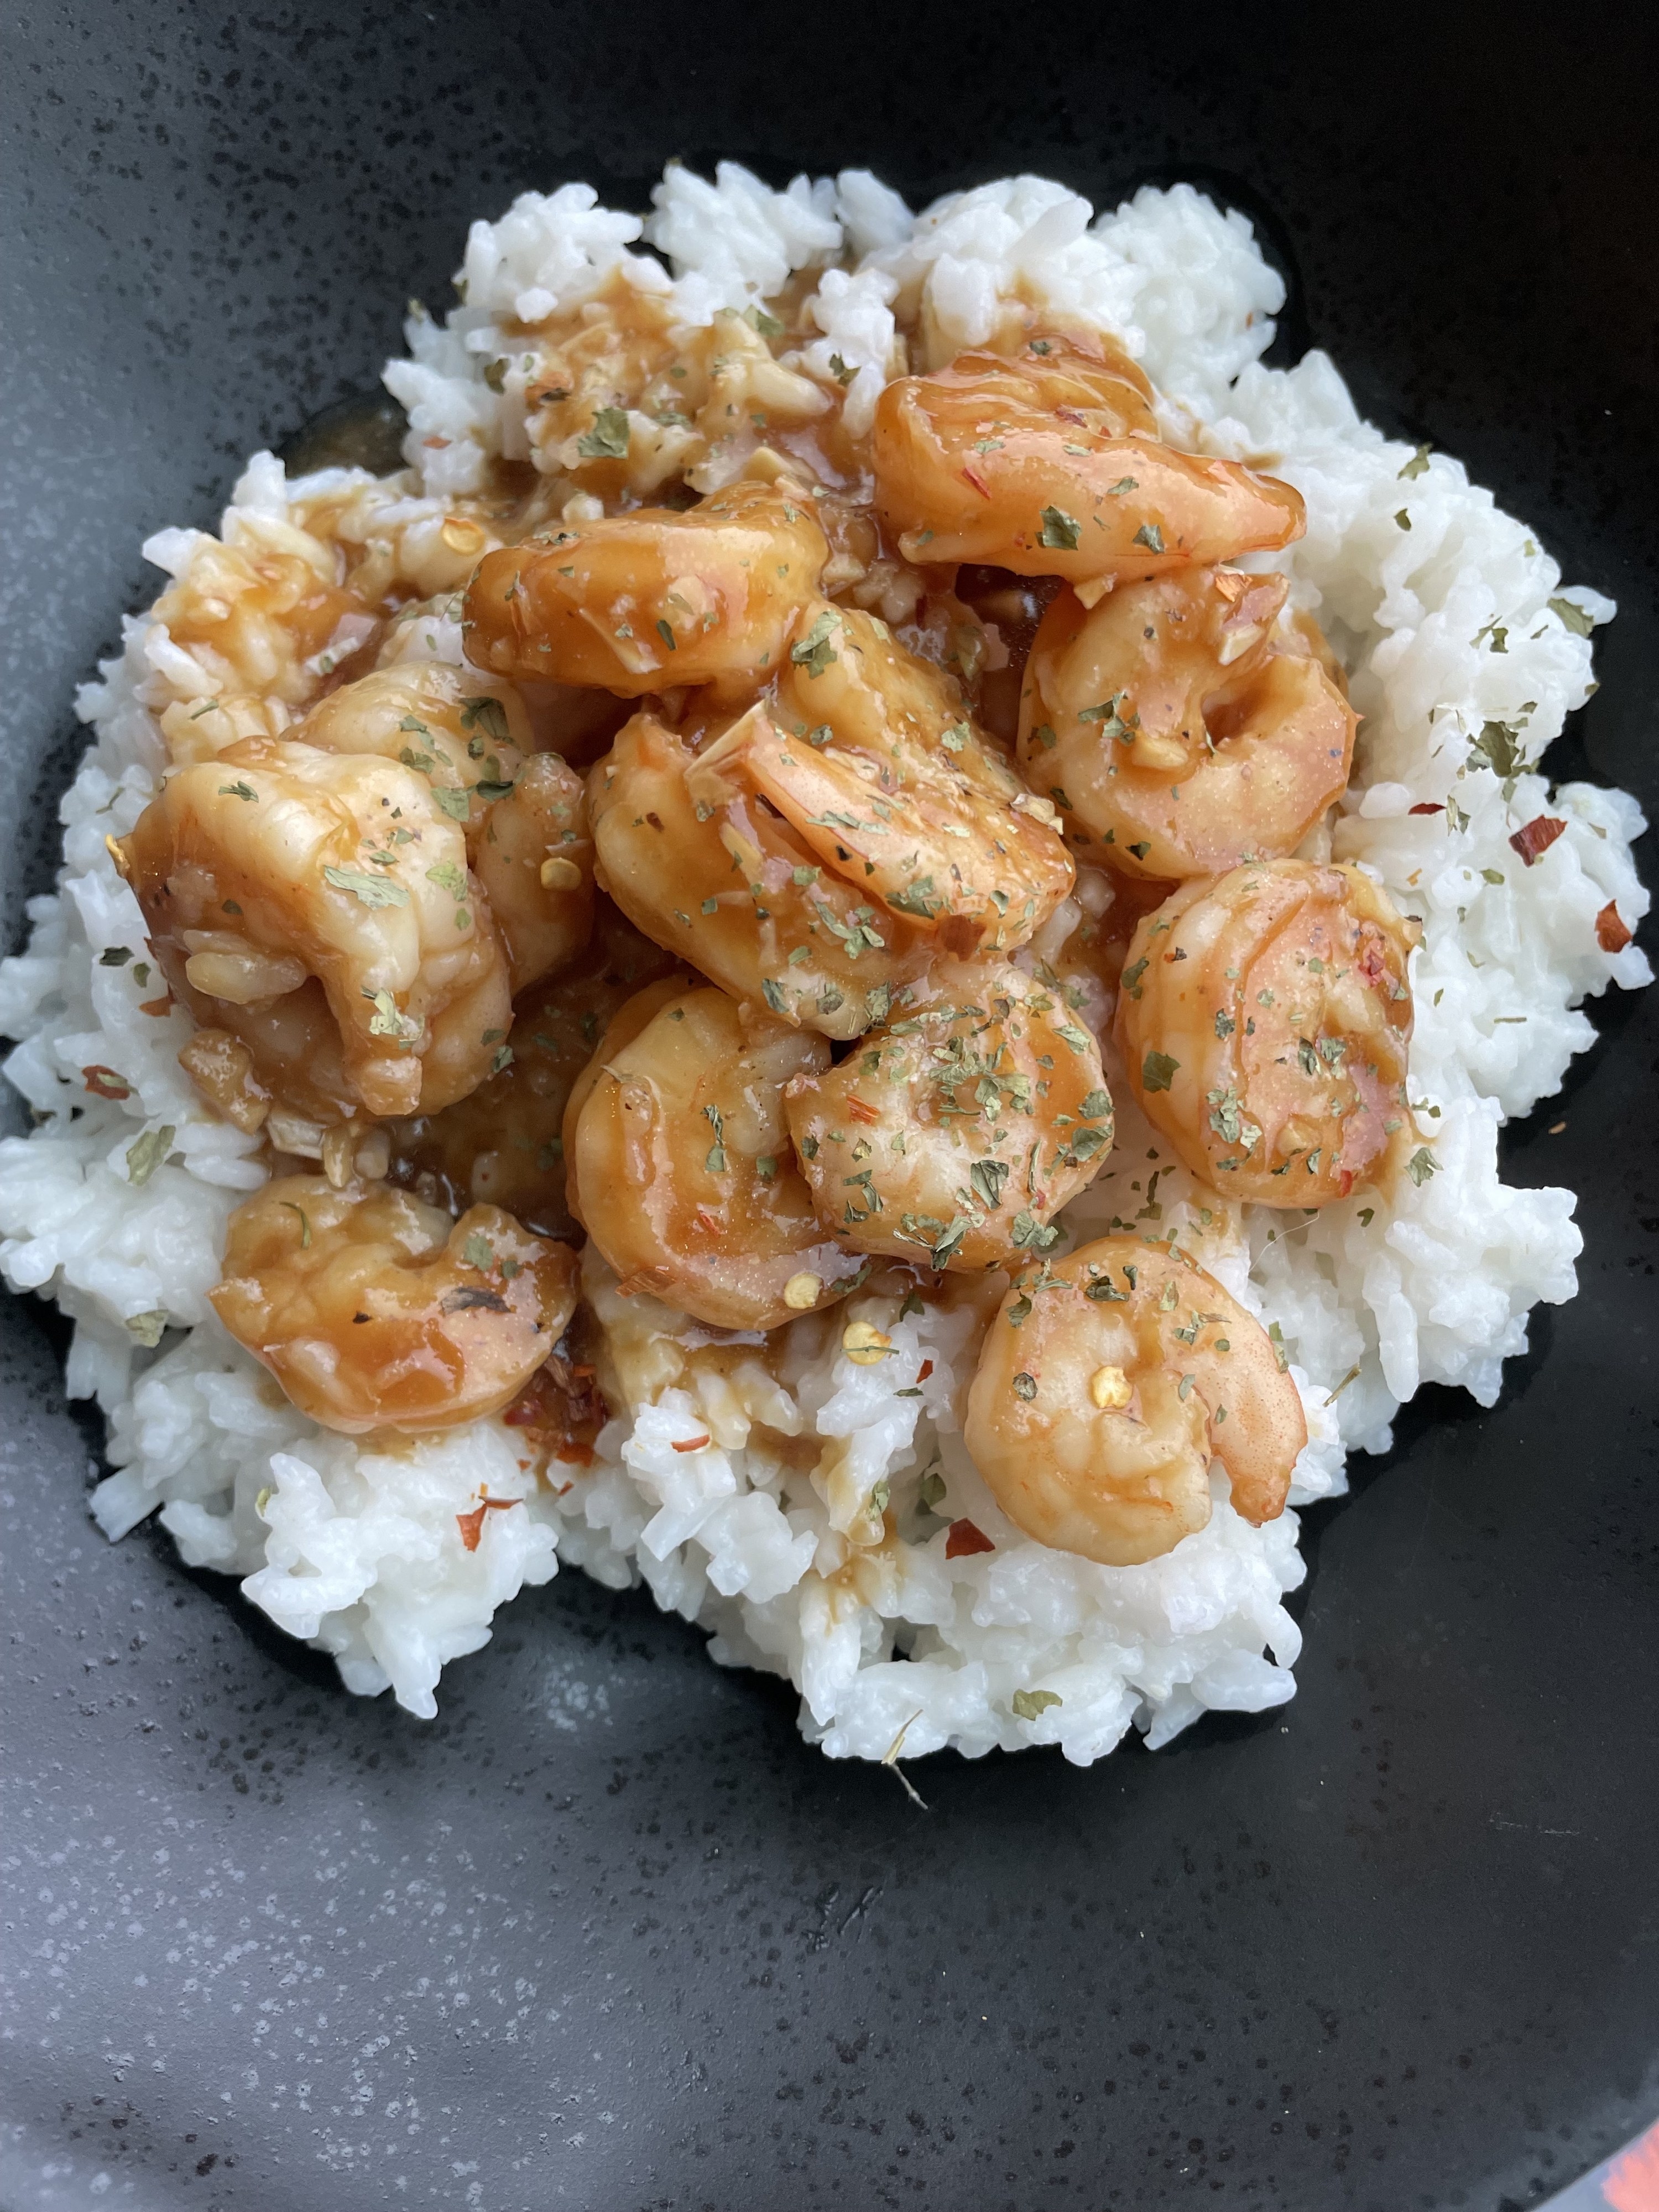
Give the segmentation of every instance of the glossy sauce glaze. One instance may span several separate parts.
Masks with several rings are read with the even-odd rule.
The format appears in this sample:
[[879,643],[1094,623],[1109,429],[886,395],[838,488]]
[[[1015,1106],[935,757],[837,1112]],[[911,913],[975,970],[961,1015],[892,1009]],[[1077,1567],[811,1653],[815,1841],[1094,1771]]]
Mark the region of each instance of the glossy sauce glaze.
[[[969,1315],[985,1347],[965,1409],[986,1480],[1029,1534],[1101,1560],[1153,1558],[1206,1518],[1212,1462],[1253,1519],[1278,1512],[1304,1431],[1261,1328],[1170,1246],[1120,1237],[1056,1267],[1061,1212],[1111,1148],[1115,1054],[1141,1106],[1196,1176],[1231,1198],[1313,1207],[1395,1173],[1405,1142],[1407,927],[1358,872],[1291,858],[1346,785],[1354,727],[1338,666],[1279,578],[1230,565],[1299,535],[1303,505],[1290,486],[1167,443],[1144,374],[1112,342],[1010,308],[992,346],[890,381],[866,437],[848,428],[843,381],[805,366],[805,289],[690,332],[621,279],[579,313],[521,329],[485,374],[525,400],[523,451],[442,511],[410,501],[389,528],[361,481],[199,559],[161,605],[218,678],[212,696],[161,717],[177,769],[121,849],[167,982],[199,1025],[182,1058],[215,1109],[267,1138],[274,1180],[233,1218],[220,1316],[313,1419],[343,1430],[419,1430],[497,1413],[560,1484],[577,1479],[609,1414],[694,1371],[703,1402],[811,1465],[842,1540],[875,1559],[893,1534],[878,1504],[839,1492],[833,1452],[802,1433],[792,1381],[834,1340],[855,1364],[886,1358],[883,1295]],[[1208,1380],[1194,1412],[1164,1317],[1169,1289],[1195,1302]]]

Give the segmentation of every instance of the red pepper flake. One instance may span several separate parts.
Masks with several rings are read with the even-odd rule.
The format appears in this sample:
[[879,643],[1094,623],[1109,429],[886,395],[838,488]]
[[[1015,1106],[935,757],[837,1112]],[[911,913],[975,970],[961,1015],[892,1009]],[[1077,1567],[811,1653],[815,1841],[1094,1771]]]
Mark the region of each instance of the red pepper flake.
[[476,1552],[479,1545],[484,1515],[489,1510],[507,1510],[520,1501],[486,1498],[477,1507],[465,1514],[458,1514],[456,1517],[464,1547],[469,1553]]
[[84,1087],[88,1093],[110,1100],[125,1100],[131,1097],[131,1088],[117,1070],[100,1063],[82,1067],[82,1073],[85,1080]]
[[964,465],[960,472],[964,480],[983,497],[988,499],[991,495],[988,488],[981,475],[970,465]]
[[174,1001],[170,991],[156,1000],[140,1003],[138,1010],[141,1013],[155,1018],[164,1016],[172,1007]]
[[855,1096],[848,1096],[848,1109],[850,1119],[861,1123],[872,1124],[878,1122],[880,1117],[878,1109]]
[[441,449],[447,448],[451,441],[446,437],[440,435],[430,435],[422,441],[423,447],[428,449]]
[[689,1440],[672,1440],[672,1450],[680,1455],[696,1453],[708,1447],[712,1439],[708,1432]]
[[1610,954],[1620,951],[1631,943],[1633,933],[1624,922],[1614,902],[1610,902],[1596,915],[1595,933],[1598,944],[1602,951]]
[[1529,868],[1541,855],[1564,832],[1567,825],[1565,819],[1540,815],[1510,836],[1508,842]]
[[718,1218],[707,1207],[700,1207],[696,1210],[694,1218],[697,1226],[708,1235],[716,1235],[720,1233],[721,1224]]
[[926,1358],[922,1363],[918,1371],[916,1379],[918,1383],[923,1382],[930,1377],[934,1370],[934,1364],[931,1358]]
[[1444,812],[1444,802],[1422,802],[1413,805],[1407,811],[1410,816],[1429,816]]
[[1067,406],[1057,406],[1052,411],[1057,418],[1079,426],[1087,427],[1085,416],[1076,409]]
[[996,1547],[971,1520],[961,1518],[952,1522],[946,1534],[945,1556],[947,1559],[993,1552]]

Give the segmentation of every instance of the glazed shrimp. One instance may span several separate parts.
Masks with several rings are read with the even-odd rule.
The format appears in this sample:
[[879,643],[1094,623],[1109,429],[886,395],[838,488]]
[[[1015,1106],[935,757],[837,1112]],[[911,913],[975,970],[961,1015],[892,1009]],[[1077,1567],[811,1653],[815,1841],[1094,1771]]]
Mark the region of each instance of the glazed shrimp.
[[475,1091],[438,1114],[401,1119],[386,1125],[390,1145],[389,1179],[457,1214],[475,1201],[503,1206],[539,1235],[560,1238],[576,1232],[566,1195],[566,1170],[562,1126],[571,1089],[592,1060],[613,1013],[638,991],[673,968],[670,957],[636,933],[607,901],[600,901],[591,944],[572,969],[538,982],[514,1000],[510,1060]]
[[[530,717],[516,686],[480,671],[426,659],[404,662],[374,671],[327,694],[287,735],[324,750],[342,754],[378,755],[417,769],[434,788],[469,794],[471,815],[481,817],[494,783],[510,780],[535,746]],[[453,811],[459,820],[470,818],[458,801]]]
[[586,781],[554,754],[540,754],[530,758],[507,793],[491,806],[471,848],[473,868],[502,937],[515,994],[544,976],[562,971],[580,954],[592,930],[594,900],[593,849],[586,819]]
[[805,491],[787,477],[774,486],[741,480],[686,511],[647,508],[556,532],[486,556],[466,592],[465,623],[471,658],[502,675],[600,687],[629,696],[775,667],[797,611],[814,593],[830,550]]
[[398,1189],[355,1183],[338,1190],[319,1176],[274,1180],[237,1209],[229,1220],[222,1280],[209,1295],[223,1325],[270,1370],[297,1409],[327,1427],[353,1435],[382,1428],[417,1431],[456,1426],[501,1410],[553,1351],[574,1310],[579,1264],[570,1247],[534,1237],[499,1208],[475,1206],[458,1221]]
[[934,933],[926,923],[890,914],[828,869],[787,823],[738,792],[696,799],[687,785],[695,757],[684,737],[647,712],[624,727],[611,753],[589,775],[588,797],[599,884],[644,933],[740,999],[763,1005],[783,1018],[835,1038],[855,1036],[884,1014],[896,989],[923,971]]
[[157,958],[172,987],[202,1021],[237,1032],[235,1009],[260,1010],[317,979],[337,1034],[342,1074],[355,1102],[373,1115],[441,1108],[482,1081],[511,1023],[507,963],[487,907],[467,873],[463,835],[415,771],[374,756],[339,755],[288,739],[251,739],[171,776],[131,831],[125,851]]
[[1055,1241],[1049,1218],[1096,1175],[1112,1144],[1112,1109],[1095,1041],[1059,995],[1003,960],[940,961],[923,984],[901,993],[889,1024],[866,1035],[856,1051],[833,1068],[795,1078],[784,1093],[790,1134],[823,1224],[857,1249],[915,1259],[922,1251],[935,1267],[971,1272],[1006,1263]]
[[1413,1140],[1405,1083],[1413,1010],[1407,974],[1414,934],[1377,883],[1358,868],[1282,860],[1185,884],[1136,928],[1123,974],[1115,1021],[1131,1085],[1144,1110],[1193,1173],[1236,1198],[1277,1206],[1317,1208],[1366,1183],[1386,1188]]
[[393,759],[425,778],[441,811],[463,825],[469,858],[504,942],[514,991],[567,964],[586,944],[592,916],[592,857],[582,780],[556,755],[535,753],[532,720],[515,686],[471,669],[425,661],[379,670],[328,695],[290,734],[326,750]]
[[956,689],[938,670],[896,643],[884,623],[866,614],[816,601],[803,610],[771,709],[758,704],[699,755],[688,776],[692,798],[715,804],[744,792],[769,801],[817,859],[897,916],[912,918],[938,931],[941,943],[955,951],[1015,947],[1029,940],[1068,892],[1074,872],[1046,801],[1034,799],[967,717]]
[[1245,860],[1278,857],[1292,850],[1346,785],[1357,720],[1341,690],[1312,652],[1310,637],[1279,623],[1288,585],[1285,577],[1197,568],[1145,581],[1121,583],[1089,611],[1072,591],[1063,591],[1048,610],[1033,642],[1022,703],[1019,758],[1034,787],[1066,803],[1068,826],[1080,825],[1122,872],[1166,881],[1222,872]]
[[1146,380],[1113,349],[1094,363],[1062,339],[1040,339],[1015,362],[981,353],[963,354],[948,369],[890,382],[878,400],[872,442],[878,508],[908,560],[996,564],[1023,575],[1058,575],[1077,583],[1119,575],[1146,576],[1285,545],[1304,529],[1304,503],[1293,488],[1234,463],[1184,453],[1158,441]]
[[655,977],[616,1006],[604,1027],[598,1043],[576,1073],[569,1091],[562,1119],[562,1152],[566,1162],[566,1200],[574,1218],[582,1223],[580,1193],[576,1170],[576,1133],[583,1108],[618,1054],[641,1035],[659,1011],[700,986],[700,979],[676,967]]
[[767,1330],[845,1294],[860,1277],[859,1260],[824,1233],[791,1152],[782,1111],[782,1086],[793,1077],[827,1066],[830,1049],[822,1038],[739,1006],[721,991],[702,987],[667,994],[655,986],[642,1024],[628,1006],[619,1012],[597,1056],[597,1073],[567,1115],[568,1160],[580,1216],[593,1242],[629,1291],[643,1291],[714,1327]]
[[1279,1516],[1307,1432],[1301,1398],[1261,1325],[1201,1267],[1170,1248],[1117,1235],[1079,1249],[1056,1268],[1030,1271],[1009,1292],[987,1335],[969,1399],[963,1436],[975,1463],[1008,1518],[1038,1542],[1112,1566],[1133,1565],[1163,1556],[1211,1519],[1210,1462],[1218,1459],[1230,1479],[1233,1507],[1254,1525]]

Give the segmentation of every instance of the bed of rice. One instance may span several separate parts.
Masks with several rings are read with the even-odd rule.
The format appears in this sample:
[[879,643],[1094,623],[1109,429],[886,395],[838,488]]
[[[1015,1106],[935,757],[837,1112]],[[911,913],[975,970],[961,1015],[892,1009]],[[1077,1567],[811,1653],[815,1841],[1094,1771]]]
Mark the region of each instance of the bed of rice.
[[[29,949],[0,969],[0,1030],[18,1041],[6,1071],[36,1118],[31,1134],[0,1144],[0,1266],[12,1285],[53,1297],[76,1323],[67,1383],[106,1413],[111,1467],[92,1510],[112,1538],[157,1509],[186,1561],[229,1572],[280,1626],[335,1654],[345,1685],[430,1717],[443,1665],[486,1644],[495,1609],[567,1561],[618,1588],[643,1579],[659,1603],[708,1628],[713,1657],[782,1673],[799,1689],[802,1731],[832,1756],[881,1758],[904,1729],[904,1754],[1050,1743],[1086,1764],[1137,1727],[1160,1745],[1206,1709],[1261,1711],[1291,1697],[1299,1635],[1281,1600],[1302,1578],[1295,1510],[1256,1530],[1232,1512],[1219,1478],[1211,1524],[1151,1565],[1115,1570],[1036,1546],[1005,1520],[965,1455],[954,1411],[973,1353],[965,1315],[874,1316],[934,1366],[919,1398],[839,1352],[839,1333],[801,1332],[781,1383],[757,1364],[720,1384],[699,1368],[684,1316],[617,1298],[591,1256],[587,1292],[614,1330],[637,1401],[600,1437],[596,1467],[555,1492],[500,1421],[388,1449],[326,1433],[283,1405],[209,1310],[227,1214],[264,1177],[255,1140],[209,1115],[176,1062],[186,1018],[142,1014],[130,974],[100,956],[146,951],[139,910],[106,851],[151,797],[166,757],[155,713],[212,687],[155,619],[139,616],[78,703],[94,738],[66,799],[60,888],[32,904]],[[572,185],[471,230],[457,309],[442,325],[417,310],[385,381],[410,412],[409,474],[374,492],[383,522],[419,533],[478,481],[486,453],[528,454],[521,379],[483,375],[508,348],[499,325],[578,304],[621,264],[695,323],[776,293],[795,270],[820,269],[808,368],[850,367],[849,413],[865,422],[891,365],[895,313],[921,315],[952,345],[983,340],[1000,296],[1018,291],[1115,331],[1150,372],[1182,441],[1270,467],[1305,496],[1307,536],[1278,559],[1347,663],[1364,727],[1334,849],[1377,871],[1402,908],[1421,915],[1411,1092],[1434,1170],[1370,1217],[1345,1203],[1313,1219],[1253,1209],[1227,1233],[1118,1091],[1118,1146],[1064,1221],[1080,1236],[1122,1222],[1171,1230],[1281,1333],[1310,1413],[1292,1506],[1340,1492],[1346,1450],[1382,1449],[1397,1406],[1432,1379],[1492,1403],[1534,1304],[1574,1295],[1573,1194],[1507,1188],[1498,1176],[1498,1127],[1553,1091],[1593,1034],[1582,1000],[1650,977],[1638,950],[1601,951],[1595,918],[1612,901],[1632,927],[1648,906],[1630,857],[1643,817],[1624,793],[1496,773],[1481,733],[1505,724],[1533,763],[1591,689],[1590,631],[1614,606],[1561,576],[1540,544],[1444,455],[1422,459],[1361,421],[1328,358],[1263,368],[1283,290],[1242,218],[1177,185],[1100,216],[1058,185],[1023,177],[944,200],[919,217],[863,173],[769,190],[732,164],[713,183],[672,168],[643,226]],[[854,1559],[786,1438],[817,1436],[844,1481],[888,1482],[905,1542]],[[295,487],[261,453],[234,488],[224,538],[284,519]],[[1535,866],[1522,866],[1510,834],[1547,808],[1567,827]],[[144,550],[178,576],[212,541],[169,529]],[[473,1552],[456,1521],[484,1489],[523,1508],[488,1514]],[[950,1516],[970,1516],[996,1548],[946,1560]],[[167,1164],[134,1180],[135,1140],[167,1128]],[[430,623],[418,650],[459,660],[459,629]],[[116,1070],[131,1096],[89,1097],[82,1070]],[[1023,1718],[1015,1695],[1045,1689],[1060,1699]],[[945,1484],[937,1513],[918,1503],[926,1474]],[[717,1449],[677,1455],[673,1441],[709,1431]]]

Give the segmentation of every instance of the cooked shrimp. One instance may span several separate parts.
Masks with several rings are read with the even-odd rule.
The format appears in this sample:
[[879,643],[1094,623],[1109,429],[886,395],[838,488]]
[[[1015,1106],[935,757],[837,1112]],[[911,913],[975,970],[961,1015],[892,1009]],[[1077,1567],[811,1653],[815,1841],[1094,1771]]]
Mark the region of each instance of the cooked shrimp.
[[1049,793],[1124,872],[1167,882],[1220,872],[1245,860],[1289,854],[1346,786],[1357,719],[1340,687],[1314,655],[1306,633],[1279,624],[1287,580],[1197,568],[1148,581],[1121,583],[1090,611],[1067,589],[1048,609],[1031,650],[1022,707],[1019,757],[1034,788]]
[[561,1126],[572,1086],[589,1063],[614,1012],[641,988],[673,967],[667,955],[638,934],[607,901],[600,901],[591,944],[572,969],[539,981],[514,1000],[510,1060],[475,1091],[435,1115],[422,1115],[389,1123],[392,1180],[458,1213],[471,1202],[487,1202],[505,1207],[541,1236],[566,1237],[576,1232],[565,1194],[566,1170]]
[[1146,576],[1289,544],[1304,527],[1304,501],[1293,488],[1234,463],[1184,453],[1158,441],[1145,380],[1113,349],[1095,363],[1063,339],[1041,339],[1016,362],[982,353],[963,354],[948,369],[890,382],[878,402],[873,437],[878,505],[907,558],[937,562],[995,563],[1023,575],[1059,575],[1078,582],[1118,575]]
[[739,481],[686,511],[653,507],[576,526],[486,556],[466,592],[469,652],[477,662],[505,675],[596,686],[629,696],[775,667],[798,610],[814,594],[829,550],[805,492],[787,477],[775,485]]
[[646,934],[740,999],[763,1003],[784,1018],[834,1038],[856,1036],[885,1012],[896,988],[923,971],[933,947],[932,926],[886,912],[818,861],[816,854],[778,815],[740,793],[695,799],[687,785],[694,757],[684,737],[643,712],[624,727],[611,753],[589,775],[588,799],[599,884]]
[[497,678],[441,663],[405,663],[374,672],[327,696],[291,733],[296,738],[329,750],[394,759],[427,778],[441,810],[465,827],[469,856],[506,945],[514,991],[568,963],[586,941],[592,914],[592,860],[582,780],[556,755],[534,753],[532,719],[516,688]]
[[601,1049],[599,1073],[576,1115],[569,1156],[582,1218],[594,1243],[629,1291],[643,1291],[714,1327],[767,1330],[845,1294],[860,1277],[859,1260],[823,1232],[789,1147],[781,1097],[786,1081],[828,1066],[829,1046],[819,1037],[742,1009],[722,992],[703,987],[673,994],[618,1048],[612,1040],[630,1027],[626,1006]]
[[1261,1323],[1195,1262],[1168,1247],[1117,1235],[1079,1249],[1056,1268],[1030,1270],[1011,1290],[987,1335],[969,1397],[963,1437],[1002,1511],[1036,1541],[1112,1566],[1134,1565],[1164,1555],[1210,1521],[1209,1463],[1219,1459],[1229,1478],[1234,1509],[1255,1525],[1279,1516],[1307,1432],[1300,1396]]
[[1075,872],[1060,837],[1050,826],[1053,805],[1033,799],[964,714],[959,694],[939,671],[906,651],[873,617],[819,602],[804,608],[772,710],[758,704],[698,756],[687,778],[692,798],[714,805],[745,790],[771,804],[817,859],[894,914],[927,923],[952,951],[1015,947],[1027,941],[1065,897]]
[[297,1409],[327,1427],[351,1434],[384,1428],[416,1431],[454,1427],[501,1410],[553,1351],[574,1310],[579,1264],[570,1247],[537,1237],[495,1206],[473,1206],[458,1222],[400,1190],[356,1183],[337,1190],[321,1176],[297,1176],[272,1181],[234,1212],[228,1224],[223,1279],[209,1295],[223,1325],[274,1374]]
[[795,1078],[784,1094],[789,1132],[824,1225],[860,1250],[913,1258],[925,1252],[933,1267],[969,1272],[1000,1265],[1056,1241],[1049,1218],[1096,1175],[1112,1142],[1112,1109],[1095,1041],[1058,995],[1003,960],[940,961],[923,984],[901,992],[890,1022],[865,1036],[855,1052],[832,1068]]
[[443,810],[461,823],[481,821],[484,809],[512,780],[535,744],[531,720],[516,686],[483,672],[428,660],[404,662],[374,671],[329,693],[288,733],[295,739],[337,754],[372,755],[399,763],[422,775],[434,789],[452,794]]
[[642,1033],[659,1011],[700,987],[700,979],[676,967],[654,977],[612,1009],[597,1042],[574,1077],[562,1115],[562,1152],[566,1163],[565,1202],[574,1219],[584,1222],[576,1166],[577,1152],[576,1133],[582,1110],[616,1057]]
[[514,994],[543,976],[562,971],[580,952],[592,930],[594,897],[593,848],[586,821],[586,781],[554,754],[532,757],[505,795],[491,805],[472,848],[472,864],[507,950]]
[[[173,989],[201,1021],[243,1035],[234,1011],[260,1012],[317,979],[337,1035],[342,1077],[354,1103],[374,1115],[441,1108],[474,1087],[488,1072],[511,1022],[507,964],[487,906],[466,872],[464,835],[416,771],[374,755],[340,755],[287,739],[251,739],[173,775],[126,841],[132,878],[158,959]],[[282,1070],[261,1066],[262,1079],[283,1097]]]
[[1282,860],[1187,884],[1137,927],[1121,980],[1116,1030],[1132,1086],[1146,1115],[1192,1172],[1235,1198],[1279,1206],[1317,1208],[1366,1183],[1385,1188],[1413,1141],[1404,1083],[1413,1013],[1407,966],[1414,936],[1377,882],[1357,867]]

